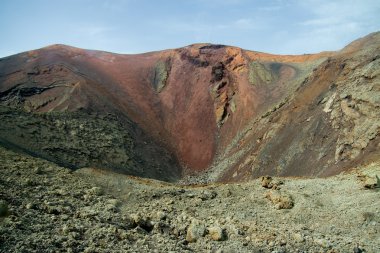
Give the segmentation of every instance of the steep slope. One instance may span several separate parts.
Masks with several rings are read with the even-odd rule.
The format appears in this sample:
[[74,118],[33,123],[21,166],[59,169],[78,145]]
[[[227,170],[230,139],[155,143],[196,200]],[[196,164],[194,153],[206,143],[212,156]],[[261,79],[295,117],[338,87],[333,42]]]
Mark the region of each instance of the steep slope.
[[[0,61],[1,105],[0,143],[4,146],[29,153],[50,160],[67,167],[76,168],[91,166],[111,169],[129,174],[147,177],[159,178],[163,180],[177,180],[181,174],[181,169],[176,158],[132,121],[119,103],[120,97],[113,96],[118,92],[105,78],[101,79],[99,74],[86,63],[77,62],[73,63],[71,59],[80,59],[84,50],[77,49],[64,46],[54,46],[44,49],[21,54],[11,57],[5,58]],[[91,58],[92,51],[86,56]]]
[[[0,140],[2,144],[73,168],[92,166],[114,169],[130,174],[166,180],[174,180],[182,175],[208,171],[210,180],[242,180],[264,174],[291,175],[331,175],[343,170],[353,161],[361,162],[378,158],[378,100],[378,75],[379,35],[377,32],[339,52],[329,52],[313,55],[291,56],[281,56],[249,51],[223,45],[197,44],[178,49],[135,55],[121,55],[56,45],[0,59],[0,95],[1,109]],[[352,104],[357,100],[361,101],[360,117],[353,119]],[[354,97],[355,89],[363,94],[359,97]],[[355,141],[365,135],[359,144]]]
[[256,120],[247,129],[244,134],[236,139],[230,153],[223,158],[233,164],[223,176],[223,180],[237,180],[253,178],[265,174],[270,174],[286,176],[329,176],[350,168],[356,165],[379,160],[380,156],[379,144],[380,110],[380,33],[375,33],[353,43],[329,58],[313,70],[311,74],[288,100],[280,104]]

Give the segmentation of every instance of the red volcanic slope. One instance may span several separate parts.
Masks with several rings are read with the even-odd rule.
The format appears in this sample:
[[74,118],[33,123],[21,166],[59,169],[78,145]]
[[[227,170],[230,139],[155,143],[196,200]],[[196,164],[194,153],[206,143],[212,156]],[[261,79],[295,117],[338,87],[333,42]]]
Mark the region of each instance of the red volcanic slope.
[[[310,80],[313,73],[326,66],[326,62],[331,60],[344,62],[367,45],[362,40],[341,52],[327,52],[313,55],[291,56],[281,56],[243,50],[235,47],[206,44],[198,44],[178,49],[134,55],[123,55],[98,51],[85,50],[62,45],[56,45],[4,58],[0,62],[0,92],[3,98],[12,90],[18,87],[27,87],[40,90],[31,96],[26,96],[22,103],[22,109],[31,112],[45,113],[53,111],[74,112],[78,110],[97,113],[122,115],[136,123],[149,136],[164,147],[178,159],[185,172],[190,173],[203,171],[213,166],[222,168],[218,164],[225,162],[231,164],[222,170],[227,171],[224,177],[229,180],[249,157],[263,155],[257,148],[252,148],[252,143],[262,143],[263,147],[267,144],[260,135],[274,135],[270,138],[276,138],[277,130],[272,133],[265,133],[270,127],[257,126],[260,119],[282,110],[283,105],[287,105],[287,109],[276,124],[288,124],[291,128],[282,134],[294,140],[298,128],[293,126],[291,118],[294,112],[302,111],[301,115],[307,115],[309,103],[326,91],[337,76],[335,67],[327,70],[328,76]],[[274,157],[266,164],[273,167],[281,158],[281,151],[287,142],[271,144],[265,148]],[[280,174],[298,174],[289,171],[289,167],[285,166]],[[373,43],[377,44],[379,35],[375,34],[369,39]],[[246,134],[249,128],[260,129],[252,135]],[[326,160],[321,166],[325,172],[330,166]],[[305,170],[297,170],[302,175],[315,175]],[[274,170],[267,169],[263,173],[279,174]],[[291,165],[297,168],[303,165],[298,162]],[[265,121],[264,125],[270,126],[272,121]],[[311,111],[310,116],[320,114]],[[251,169],[244,164],[246,172]],[[290,103],[296,111],[289,109]],[[246,178],[247,172],[239,178]],[[3,104],[11,104],[3,99]],[[255,163],[251,158],[250,164]],[[333,171],[340,172],[339,168]]]

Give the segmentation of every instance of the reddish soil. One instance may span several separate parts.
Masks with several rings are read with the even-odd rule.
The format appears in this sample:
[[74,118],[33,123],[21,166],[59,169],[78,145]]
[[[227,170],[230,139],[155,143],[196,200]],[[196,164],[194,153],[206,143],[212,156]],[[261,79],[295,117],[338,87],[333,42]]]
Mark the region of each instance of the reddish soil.
[[[340,165],[326,165],[336,150],[331,146],[324,159],[317,159],[314,151],[304,151],[300,157],[292,161],[279,172],[274,168],[282,158],[284,148],[292,143],[302,131],[303,123],[312,115],[314,128],[308,130],[304,137],[312,131],[316,132],[323,147],[337,139],[328,121],[327,116],[316,107],[317,100],[330,86],[342,71],[338,67],[352,54],[375,40],[367,37],[364,42],[356,42],[341,52],[324,52],[319,54],[295,56],[281,56],[243,50],[234,47],[205,44],[198,44],[178,49],[135,55],[123,55],[97,51],[85,50],[62,45],[56,45],[0,59],[0,94],[4,101],[8,94],[18,87],[28,87],[33,94],[26,96],[22,104],[24,109],[31,112],[44,113],[52,111],[71,112],[80,110],[102,114],[115,114],[135,122],[145,134],[175,156],[187,174],[206,170],[219,159],[227,159],[240,150],[247,150],[246,154],[235,161],[223,177],[225,181],[230,180],[239,168],[245,171],[234,179],[240,180],[252,175],[269,174],[294,175],[326,175],[338,172],[346,166]],[[261,119],[266,112],[272,110],[279,103],[283,104],[271,114],[265,124],[282,124],[275,138],[282,138],[277,142],[270,143],[262,139],[269,127],[258,126],[252,123]],[[244,165],[244,161],[253,156],[262,157],[269,152],[271,158],[264,163],[260,163],[261,169],[254,173],[250,172],[252,163]],[[249,126],[255,130],[238,139],[246,130]],[[264,153],[258,151],[265,142],[269,145]],[[326,62],[328,57],[334,59],[333,63]],[[250,68],[257,68],[253,77]],[[256,78],[257,83],[252,83],[249,78]],[[309,164],[308,168],[303,166],[306,160]],[[323,141],[324,136],[329,136],[328,140]],[[314,171],[310,166],[319,168]],[[260,145],[251,145],[262,141]],[[252,67],[252,62],[259,64]]]

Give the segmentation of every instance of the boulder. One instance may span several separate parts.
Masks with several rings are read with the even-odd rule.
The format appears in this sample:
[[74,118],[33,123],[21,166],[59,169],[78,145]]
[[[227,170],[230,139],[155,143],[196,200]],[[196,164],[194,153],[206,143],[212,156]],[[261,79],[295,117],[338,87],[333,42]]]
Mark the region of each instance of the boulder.
[[204,236],[205,236],[206,228],[205,230],[205,225],[200,222],[199,220],[193,219],[187,230],[186,239],[186,241],[191,242],[195,242],[200,238]]

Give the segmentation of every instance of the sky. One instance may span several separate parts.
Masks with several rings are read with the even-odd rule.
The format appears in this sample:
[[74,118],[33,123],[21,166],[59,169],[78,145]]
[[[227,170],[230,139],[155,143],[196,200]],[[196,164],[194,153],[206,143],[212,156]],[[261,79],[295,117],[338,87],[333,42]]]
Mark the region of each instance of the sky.
[[355,39],[380,30],[380,0],[374,0],[244,0],[63,0],[0,0],[0,57],[6,56],[54,44],[64,44],[82,48],[130,54],[181,47],[196,43],[212,43],[236,46],[246,49],[277,54],[295,54],[314,53],[322,51],[339,50]]

